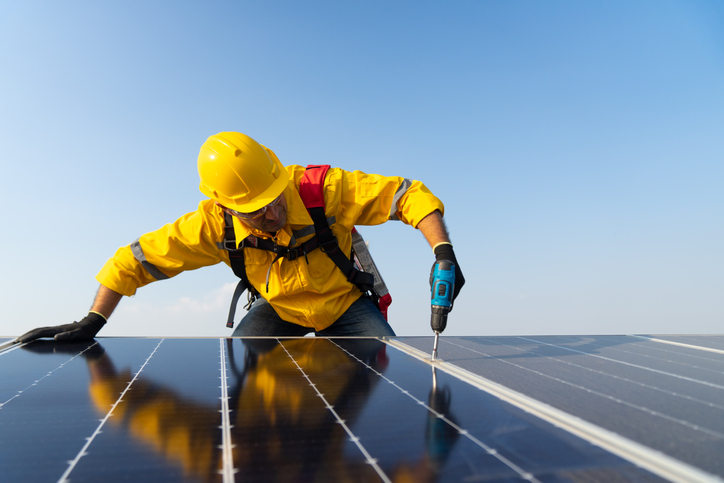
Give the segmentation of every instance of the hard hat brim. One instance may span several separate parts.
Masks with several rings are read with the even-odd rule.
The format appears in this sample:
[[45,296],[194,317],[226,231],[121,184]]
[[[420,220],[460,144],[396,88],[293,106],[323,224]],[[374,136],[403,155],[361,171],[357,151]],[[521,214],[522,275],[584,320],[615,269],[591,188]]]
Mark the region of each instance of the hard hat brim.
[[241,213],[251,213],[267,205],[273,201],[283,193],[289,183],[290,178],[288,172],[278,160],[274,159],[275,164],[279,167],[280,174],[268,189],[251,201],[251,202],[240,205],[223,205],[226,207]]

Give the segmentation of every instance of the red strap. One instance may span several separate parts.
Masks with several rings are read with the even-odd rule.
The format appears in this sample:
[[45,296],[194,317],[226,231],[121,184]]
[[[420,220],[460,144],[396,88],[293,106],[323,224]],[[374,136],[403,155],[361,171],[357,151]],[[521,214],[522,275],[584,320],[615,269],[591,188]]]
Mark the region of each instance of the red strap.
[[330,165],[308,165],[300,181],[299,194],[304,204],[307,209],[320,207],[324,209],[324,196],[323,191],[325,177]]
[[388,309],[391,304],[392,300],[391,295],[388,293],[379,299],[379,307],[380,311],[385,319],[386,320],[388,320]]

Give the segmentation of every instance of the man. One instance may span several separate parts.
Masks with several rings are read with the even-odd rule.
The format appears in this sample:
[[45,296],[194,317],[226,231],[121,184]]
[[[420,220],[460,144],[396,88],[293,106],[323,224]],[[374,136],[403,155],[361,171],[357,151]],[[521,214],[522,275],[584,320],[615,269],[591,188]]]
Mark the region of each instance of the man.
[[[96,277],[101,284],[89,314],[77,323],[34,329],[17,339],[20,343],[43,337],[53,337],[58,341],[92,339],[103,326],[123,296],[132,296],[138,288],[154,281],[172,277],[184,271],[224,262],[234,267],[232,259],[240,256],[243,261],[241,273],[247,277],[250,291],[259,295],[232,335],[239,336],[301,336],[311,332],[323,336],[390,336],[394,332],[373,302],[353,283],[355,276],[334,253],[351,254],[353,226],[382,224],[389,219],[397,219],[419,229],[433,248],[437,260],[452,260],[456,266],[455,297],[464,283],[442,218],[443,204],[422,183],[397,177],[386,177],[331,168],[323,179],[320,203],[333,237],[318,241],[324,230],[316,226],[300,194],[300,185],[305,181],[305,168],[300,166],[284,167],[272,151],[244,134],[225,131],[208,138],[201,148],[198,158],[200,189],[209,199],[202,201],[196,210],[118,250]],[[238,263],[234,271],[239,274]]]

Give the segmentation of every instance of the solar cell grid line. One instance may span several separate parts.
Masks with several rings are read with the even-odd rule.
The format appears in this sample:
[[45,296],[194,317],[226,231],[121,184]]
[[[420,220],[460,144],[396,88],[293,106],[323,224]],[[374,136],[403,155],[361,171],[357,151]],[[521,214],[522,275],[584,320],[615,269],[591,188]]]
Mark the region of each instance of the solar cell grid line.
[[[91,456],[82,458],[71,475],[72,482],[121,481],[148,482],[156,481],[197,482],[222,482],[222,450],[218,448],[222,442],[221,422],[219,337],[208,338],[166,338],[123,398],[90,448]],[[105,357],[91,365],[92,376],[88,389],[93,412],[103,416],[158,342],[158,338],[114,338],[102,343],[108,348]]]
[[[670,399],[656,397],[641,391],[633,390],[637,387],[643,390],[651,389],[650,385],[631,380],[634,387],[620,387],[616,385],[605,385],[602,378],[589,379],[577,377],[575,372],[570,372],[565,376],[567,385],[579,389],[583,388],[590,394],[605,398],[612,402],[647,413],[652,416],[687,428],[693,431],[705,433],[721,443],[724,432],[724,414],[721,409],[721,405],[710,403],[703,399],[687,396],[669,390]],[[699,406],[695,407],[690,404],[674,404],[673,399],[681,399],[695,402]],[[543,374],[544,368],[539,367],[540,371],[535,373]],[[718,401],[722,401],[722,395],[718,393]],[[549,356],[545,356],[546,360],[555,359]],[[557,359],[561,363],[569,363],[561,359]],[[547,371],[548,376],[552,375]]]
[[[602,354],[596,354],[601,357],[604,352],[614,360],[619,360],[623,362],[655,365],[661,370],[667,371],[681,375],[704,376],[703,372],[712,379],[708,382],[717,382],[724,385],[724,358],[717,358],[713,357],[707,358],[700,357],[698,361],[692,361],[687,359],[685,354],[680,351],[669,350],[653,347],[651,343],[637,341],[632,343],[627,343],[625,347],[635,348],[635,351],[623,348],[623,343],[616,346],[603,344],[589,343],[588,347],[601,349]],[[611,340],[607,337],[597,337],[596,339]],[[572,340],[572,339],[560,336],[560,340]],[[706,367],[707,362],[711,367]],[[548,343],[554,347],[557,345]],[[618,355],[620,359],[614,359]]]
[[518,474],[521,479],[535,483],[542,483],[532,474],[524,470],[501,454],[495,449],[485,444],[468,431],[459,426],[443,414],[436,411],[422,400],[416,397],[393,381],[388,378],[365,362],[343,348],[330,339],[330,341],[337,346],[341,350],[376,374],[381,378],[430,412],[453,428],[461,435],[467,438],[480,447],[489,454]]
[[[682,361],[691,361],[695,364],[698,363],[707,363],[712,364],[712,367],[718,367],[720,372],[724,371],[724,356],[724,351],[709,348],[669,342],[635,336],[628,336],[638,341],[637,347],[644,347],[650,354],[665,354],[669,357],[675,357]],[[604,339],[609,339],[609,337],[601,337]]]
[[[707,382],[724,386],[724,357],[715,353],[697,352],[702,356],[698,357],[689,353],[690,349],[674,346],[657,345],[653,342],[636,340],[636,342],[624,344],[614,347],[603,348],[598,355],[612,358],[624,362],[653,367],[665,372],[707,381]],[[591,345],[592,349],[596,345]]]
[[[683,419],[671,416],[662,412],[654,410],[648,407],[633,403],[600,391],[578,384],[569,381],[559,377],[544,373],[544,372],[505,360],[499,360],[502,362],[544,378],[552,380],[569,387],[577,389],[587,393],[607,400],[651,415],[679,425],[684,426],[692,430],[707,434],[721,440],[724,439],[724,433],[712,430],[699,424],[695,424]],[[457,345],[461,348],[472,350],[463,346]],[[486,355],[488,354],[480,353]]]
[[[438,359],[434,364],[443,371],[449,373],[462,380],[549,422],[610,451],[617,455],[670,481],[685,483],[699,482],[704,483],[724,481],[718,476],[695,466],[671,457],[591,422],[578,416],[574,413],[569,413],[521,392],[511,389],[507,385],[484,377],[443,359]],[[409,345],[404,342],[390,341],[396,347],[420,359],[429,361],[429,353],[425,350]],[[428,344],[416,341],[414,345],[427,348]],[[446,337],[444,343],[451,344],[451,337]],[[463,346],[458,346],[464,349],[470,349]],[[488,344],[490,338],[485,338]],[[449,350],[446,355],[451,355]]]
[[[409,460],[414,451],[393,449],[398,453],[397,460],[392,459],[387,455],[391,448],[384,442],[395,436],[395,428],[419,418],[418,412],[425,415],[427,431],[437,428],[433,434],[448,433],[445,437],[447,450],[444,458],[435,457],[439,463],[435,470],[442,481],[520,481],[520,475],[491,455],[480,446],[437,417],[416,401],[428,400],[428,405],[474,437],[541,481],[662,481],[656,476],[553,425],[470,384],[463,379],[443,373],[434,374],[431,370],[430,353],[422,357],[410,357],[406,350],[399,350],[397,339],[386,340],[389,365],[381,365],[377,370],[410,394],[404,393],[375,374],[384,383],[377,386],[366,415],[353,423],[355,432],[362,435],[372,453],[379,456],[382,468],[389,474],[397,461]],[[420,434],[416,440],[428,441],[422,449],[429,455],[439,454],[430,432],[426,432],[423,439]],[[416,442],[408,436],[409,442],[398,447],[412,447]],[[407,430],[406,435],[414,435],[417,431],[414,427]],[[340,345],[347,345],[346,339],[337,339]],[[381,397],[386,403],[382,406],[377,402]],[[375,361],[369,365],[378,368],[379,364]],[[431,344],[424,344],[427,352]]]
[[[706,427],[724,422],[721,411],[716,412],[714,417],[701,424],[693,424],[685,419],[671,417],[661,411],[654,411],[641,404],[632,404],[622,399],[631,397],[627,392],[618,398],[562,378],[574,376],[576,372],[545,374],[540,363],[534,363],[528,356],[517,357],[521,363],[512,362],[507,358],[493,355],[501,351],[483,351],[454,342],[448,337],[444,342],[468,352],[482,355],[483,366],[473,364],[472,370],[499,383],[583,418],[596,424],[694,465],[713,473],[724,474],[720,458],[715,456],[724,444],[720,431],[712,431]],[[485,342],[494,350],[496,346],[511,347],[496,340],[510,340],[514,338],[496,338],[485,338]],[[654,398],[645,404],[657,404],[666,406],[666,401]],[[462,367],[472,367],[463,356],[457,356]],[[598,379],[592,379],[588,385],[601,383]],[[561,385],[557,387],[543,381],[550,381]],[[504,370],[508,366],[513,370]],[[670,441],[678,443],[672,445]]]
[[[509,481],[517,474],[466,438],[459,438],[458,432],[446,424],[439,424],[434,415],[344,352],[325,338],[294,340],[284,344],[317,388],[325,397],[386,474],[396,481],[433,481],[446,482],[483,479],[487,481]],[[451,402],[447,384],[439,391],[431,392],[429,368],[396,351],[389,358],[386,344],[375,338],[339,338],[337,343],[381,372],[391,371],[396,377],[405,379],[409,388],[423,398],[425,394],[444,413]],[[318,421],[314,426],[321,428],[295,435],[296,439],[307,441],[310,437],[327,441],[320,449],[327,452],[320,468],[344,468],[340,478],[331,478],[327,472],[325,481],[368,481],[364,475],[371,480],[378,476],[364,461],[356,445],[331,417],[325,422],[312,402],[303,405],[307,419]],[[458,402],[458,406],[467,407],[464,398]],[[314,399],[319,399],[305,381]],[[299,370],[293,365],[294,372],[298,374]]]
[[10,398],[4,401],[0,402],[0,410],[4,406],[9,403],[13,400],[19,397],[26,391],[33,387],[38,385],[42,380],[50,376],[60,369],[61,369],[69,363],[84,353],[97,344],[97,343],[88,347],[48,372],[44,375],[38,379],[34,380],[30,385],[21,390],[17,391],[17,393]]
[[[676,398],[680,398],[713,408],[724,410],[724,404],[719,404],[706,400],[701,399],[682,393],[678,392],[662,387],[646,383],[641,381],[607,372],[602,370],[589,367],[566,360],[562,358],[551,356],[545,356],[546,358],[577,369],[613,379],[656,391]],[[523,349],[513,347],[513,349],[525,352]]]
[[225,344],[225,339],[219,339],[220,345],[220,366],[221,410],[220,408],[221,417],[222,445],[221,443],[222,455],[222,468],[220,471],[223,483],[229,483],[234,481],[235,469],[233,465],[233,447],[231,435],[231,427],[228,388],[227,366]]
[[156,352],[165,339],[161,339],[141,367],[136,373],[133,378],[128,384],[111,408],[102,420],[92,435],[88,437],[86,442],[73,460],[69,461],[69,466],[59,479],[57,483],[66,483],[70,481],[68,478],[70,474],[75,468],[82,457],[87,455],[87,450],[96,437],[100,434],[101,430],[111,416],[113,412],[128,391]]
[[344,429],[349,436],[351,441],[356,445],[364,456],[367,462],[375,471],[379,476],[381,480],[387,483],[392,483],[388,476],[384,473],[375,460],[361,443],[359,439],[354,434],[346,423],[339,415],[331,404],[325,399],[324,394],[321,393],[314,382],[309,377],[294,358],[281,341],[278,338],[277,341],[302,374],[309,384],[314,390],[323,402],[325,406],[333,415],[337,421]]
[[[609,337],[597,338],[605,341],[599,344],[588,342],[584,350],[579,351],[574,347],[563,348],[563,344],[544,343],[529,349],[541,355],[552,352],[559,351],[567,359],[574,359],[589,367],[599,367],[612,375],[625,375],[632,379],[649,382],[660,387],[667,387],[673,392],[690,395],[699,400],[722,401],[721,389],[724,385],[722,365],[724,358],[697,359],[695,364],[691,364],[689,359],[674,361],[678,353],[667,350],[664,357],[659,356],[660,352],[652,352],[652,344],[628,338],[623,342],[619,336],[607,346],[605,342]],[[546,337],[544,341],[573,340],[569,338],[556,337]],[[624,351],[621,346],[630,347]],[[547,346],[551,350],[544,350]],[[658,354],[652,357],[651,353]],[[724,432],[724,426],[720,429]]]
[[[649,389],[678,398],[684,399],[713,408],[724,409],[724,405],[688,395],[684,393],[671,390],[664,387],[646,383],[641,381],[608,372],[579,364],[558,357],[548,356],[544,356],[546,359],[553,360],[559,363],[574,367],[583,371],[596,373],[602,376],[611,378],[637,386]],[[519,347],[506,346],[521,352],[529,352],[528,350],[517,348]]]
[[[101,367],[105,353],[100,341],[62,343],[46,340],[37,340],[24,345],[18,350],[0,357],[0,394],[17,389],[21,389],[83,350],[82,356],[70,362],[16,399],[5,405],[0,412],[0,481],[6,482],[45,481],[56,481],[65,470],[85,441],[84,437],[93,433],[100,419],[111,405],[111,401],[101,410],[89,391],[92,378],[90,366]],[[143,359],[137,361],[139,354],[135,349],[117,359],[130,362],[135,371],[148,354],[149,350],[144,350]],[[116,339],[108,342],[106,347],[118,345]],[[113,401],[123,388],[119,387],[113,396]],[[131,378],[130,371],[124,384]]]
[[617,363],[667,376],[680,379],[687,381],[712,387],[718,389],[724,389],[724,385],[714,383],[700,379],[695,378],[673,373],[673,372],[661,370],[655,368],[629,362],[599,355],[588,352],[582,351],[561,345],[557,344],[553,344],[527,337],[519,337],[523,340],[525,340],[539,344],[545,345],[595,358]]

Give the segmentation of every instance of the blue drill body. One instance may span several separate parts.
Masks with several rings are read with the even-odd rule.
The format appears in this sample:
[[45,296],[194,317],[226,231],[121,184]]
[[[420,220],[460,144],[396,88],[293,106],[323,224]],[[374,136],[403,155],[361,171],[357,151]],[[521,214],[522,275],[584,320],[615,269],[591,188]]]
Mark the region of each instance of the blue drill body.
[[448,314],[452,308],[455,279],[455,266],[453,262],[448,260],[441,260],[436,262],[432,273],[431,288],[431,308],[432,310],[431,323],[432,330],[437,334],[443,331],[446,327]]

